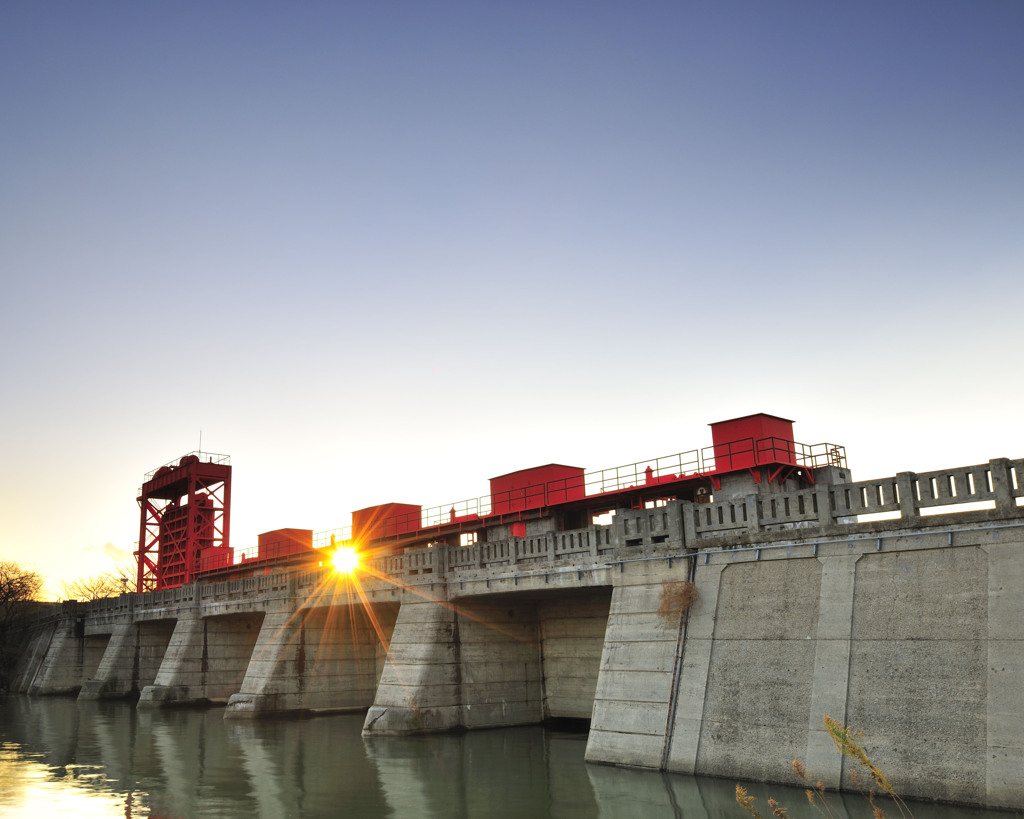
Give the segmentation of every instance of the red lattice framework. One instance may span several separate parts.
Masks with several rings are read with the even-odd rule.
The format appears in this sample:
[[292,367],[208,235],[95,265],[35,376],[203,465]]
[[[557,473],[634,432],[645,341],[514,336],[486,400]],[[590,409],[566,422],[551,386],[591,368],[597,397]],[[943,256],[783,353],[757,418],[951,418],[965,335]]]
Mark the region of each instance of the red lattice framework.
[[199,571],[201,559],[218,557],[231,563],[231,550],[229,540],[231,469],[226,456],[191,452],[174,464],[164,466],[157,470],[143,483],[138,500],[141,510],[139,547],[135,554],[137,558],[137,591],[142,592],[171,588],[193,582]]

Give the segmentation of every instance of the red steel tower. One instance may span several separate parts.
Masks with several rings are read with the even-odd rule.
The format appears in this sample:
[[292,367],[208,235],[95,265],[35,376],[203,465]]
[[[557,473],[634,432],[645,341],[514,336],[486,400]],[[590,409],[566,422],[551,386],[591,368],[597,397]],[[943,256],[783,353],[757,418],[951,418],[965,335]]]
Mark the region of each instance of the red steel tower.
[[142,592],[169,588],[191,583],[198,572],[201,558],[222,558],[218,562],[232,562],[229,538],[231,469],[228,456],[206,453],[191,453],[182,457],[177,464],[163,466],[146,476],[138,500],[141,511],[139,546],[137,552],[137,591]]

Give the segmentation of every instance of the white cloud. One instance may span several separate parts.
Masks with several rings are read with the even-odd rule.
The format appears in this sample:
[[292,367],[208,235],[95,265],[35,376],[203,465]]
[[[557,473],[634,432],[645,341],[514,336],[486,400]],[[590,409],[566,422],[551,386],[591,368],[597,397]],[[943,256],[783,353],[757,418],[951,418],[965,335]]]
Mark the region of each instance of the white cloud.
[[132,559],[133,555],[132,550],[116,547],[112,542],[108,542],[103,545],[103,551],[106,556],[118,562],[120,562]]

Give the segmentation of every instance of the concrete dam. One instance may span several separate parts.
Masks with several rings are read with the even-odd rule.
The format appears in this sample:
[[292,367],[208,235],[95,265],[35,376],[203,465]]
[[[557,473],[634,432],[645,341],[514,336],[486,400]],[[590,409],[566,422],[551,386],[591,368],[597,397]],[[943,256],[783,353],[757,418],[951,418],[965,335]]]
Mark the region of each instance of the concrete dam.
[[[823,725],[824,714],[864,730],[865,745],[901,795],[1004,808],[1024,806],[1024,458],[854,482],[840,447],[806,448],[792,439],[791,422],[762,414],[722,423],[706,458],[641,464],[595,493],[588,473],[558,464],[494,479],[487,509],[441,508],[435,513],[400,503],[353,516],[352,542],[364,551],[352,574],[335,572],[324,549],[264,550],[266,560],[223,560],[203,574],[201,560],[176,564],[180,584],[86,603],[67,602],[37,621],[17,672],[15,689],[34,695],[76,695],[81,699],[138,698],[138,708],[163,708],[200,703],[222,704],[226,720],[303,711],[365,711],[364,737],[534,724],[551,718],[589,719],[588,762],[792,784],[795,758],[828,787],[852,788],[851,761],[837,751]],[[174,469],[153,481],[177,480]],[[160,564],[144,554],[149,572]]]

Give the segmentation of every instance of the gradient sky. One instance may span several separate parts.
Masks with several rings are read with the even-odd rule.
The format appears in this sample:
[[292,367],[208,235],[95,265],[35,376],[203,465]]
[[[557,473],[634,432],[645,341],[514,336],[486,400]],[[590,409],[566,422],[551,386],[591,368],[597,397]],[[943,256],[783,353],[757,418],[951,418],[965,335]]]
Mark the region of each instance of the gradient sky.
[[434,506],[486,494],[488,477],[553,460],[595,469],[709,445],[707,422],[762,411],[795,419],[797,440],[846,444],[854,476],[862,479],[1024,456],[1024,389],[1020,361],[1024,284],[1024,3],[1014,0],[963,2],[661,2],[91,3],[9,1],[0,5],[0,557],[35,566],[50,583],[106,570],[138,540],[137,490],[146,472],[198,447],[230,455],[234,466],[232,545],[253,546],[257,533],[286,526],[323,530],[348,524],[351,510],[392,500]]

